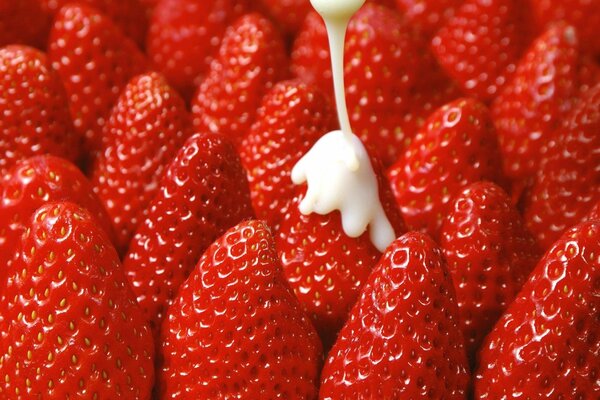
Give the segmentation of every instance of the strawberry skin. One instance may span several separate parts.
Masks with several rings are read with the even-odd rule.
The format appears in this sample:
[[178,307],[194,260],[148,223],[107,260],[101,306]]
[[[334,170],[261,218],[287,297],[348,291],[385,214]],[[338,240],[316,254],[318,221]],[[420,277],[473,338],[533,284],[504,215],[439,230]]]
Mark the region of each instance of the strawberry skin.
[[196,88],[209,68],[211,62],[217,53],[223,36],[228,25],[241,15],[248,7],[247,0],[162,0],[157,2],[151,20],[147,40],[147,46],[148,56],[174,87],[187,99],[191,98]]
[[429,36],[431,36],[449,20],[453,17],[457,10],[465,0],[395,0],[397,6],[403,13],[410,22],[413,25]]
[[403,236],[392,243],[376,267],[362,290],[361,295],[328,358],[323,371],[320,399],[436,399],[465,400],[468,381],[467,364],[463,341],[458,324],[458,314],[451,280],[440,250],[427,235],[412,232]]
[[316,399],[322,352],[318,337],[308,318],[304,315],[297,300],[291,291],[279,264],[270,231],[264,223],[257,221],[247,221],[233,228],[208,248],[186,283],[182,286],[163,326],[162,354],[165,363],[160,374],[160,399],[217,398],[280,399]]
[[36,211],[31,219],[17,260],[2,288],[3,297],[0,307],[3,318],[0,327],[3,339],[0,343],[0,374],[3,378],[0,394],[2,398],[23,399],[111,398],[150,399],[154,376],[152,336],[128,284],[117,254],[103,230],[98,227],[98,222],[85,210],[71,203],[49,203]]
[[459,99],[436,110],[428,119],[421,131],[410,145],[405,154],[387,173],[398,204],[409,229],[424,231],[437,239],[443,219],[450,207],[452,199],[464,188],[470,184],[482,180],[502,182],[501,170],[502,166],[495,133],[488,110],[484,105],[473,99]]
[[[403,130],[403,117],[409,106],[408,95],[416,83],[417,57],[417,45],[413,39],[410,29],[397,12],[377,4],[366,4],[351,20],[346,37],[345,56],[345,84],[349,115],[353,130],[364,142],[377,151],[377,155],[387,167],[395,161],[405,145],[406,136]],[[317,85],[324,93],[328,93],[333,100],[333,87],[327,34],[324,23],[319,15],[313,12],[307,18],[304,25],[295,42],[292,55],[292,70],[295,76],[305,82]]]
[[460,324],[465,340],[468,354],[471,361],[475,360],[475,354],[484,338],[510,303],[515,298],[539,259],[540,255],[534,238],[525,228],[525,224],[517,210],[513,207],[509,196],[497,185],[487,182],[478,182],[468,187],[456,197],[442,226],[440,243],[454,283],[459,310]]
[[[368,231],[357,238],[350,238],[343,230],[340,213],[336,211],[324,216],[314,213],[307,215],[300,213],[299,206],[306,189],[305,185],[297,187],[297,195],[289,205],[288,212],[281,224],[277,239],[277,249],[287,278],[303,309],[311,319],[320,335],[326,350],[332,345],[338,332],[342,327],[364,284],[381,255],[372,243]],[[384,174],[382,166],[376,159],[371,158],[378,179],[379,195],[385,212],[398,236],[405,232],[405,227]]]
[[96,219],[100,227],[112,238],[112,230],[110,220],[101,202],[94,193],[91,184],[78,168],[66,160],[48,155],[34,157],[21,161],[0,179],[0,259],[9,260],[15,253],[32,214],[40,207],[48,202],[68,201],[76,204],[89,211]]
[[500,399],[508,398],[531,399],[597,399],[600,395],[600,382],[597,377],[600,366],[600,294],[598,284],[600,280],[600,221],[595,221],[582,224],[566,232],[552,247],[536,267],[520,294],[497,324],[486,340],[480,354],[480,367],[475,379],[475,399]]
[[288,204],[294,197],[296,189],[290,178],[292,168],[323,134],[335,129],[336,122],[333,109],[328,99],[317,87],[294,80],[281,82],[266,94],[257,115],[257,119],[240,146],[240,156],[248,174],[253,206],[258,218],[266,221],[276,232],[280,222],[286,214]]
[[56,16],[50,33],[48,57],[62,79],[68,95],[70,111],[76,130],[85,137],[87,150],[95,152],[100,150],[102,139],[102,129],[113,105],[117,99],[121,90],[133,76],[143,72],[146,68],[146,61],[143,55],[132,40],[124,36],[111,20],[89,7],[81,4],[71,4],[60,9]]
[[265,11],[273,20],[277,21],[282,30],[283,30],[290,34],[295,35],[301,28],[306,16],[312,9],[310,0],[259,0],[259,4],[262,6],[261,11]]
[[123,90],[116,103],[104,128],[102,152],[98,156],[91,174],[91,180],[95,191],[103,202],[111,218],[117,236],[118,250],[125,251],[137,226],[142,219],[147,205],[159,188],[159,183],[166,167],[189,135],[191,128],[191,121],[184,102],[177,93],[169,87],[165,79],[156,72],[139,75],[132,79]]
[[438,60],[448,74],[456,80],[467,94],[483,101],[493,99],[514,70],[517,62],[527,43],[522,14],[527,7],[522,0],[467,0],[459,9],[454,17],[440,29],[432,41],[432,49]]
[[287,76],[288,64],[283,39],[272,23],[257,13],[244,15],[228,28],[219,51],[218,57],[214,60],[206,77],[199,86],[192,105],[194,125],[198,130],[224,134],[230,137],[238,147],[254,121],[263,96],[274,84]]
[[45,47],[46,35],[50,25],[50,19],[44,12],[39,0],[7,0],[0,2],[0,47],[13,44],[24,44],[41,48]]
[[32,48],[19,45],[12,45],[0,49],[0,102],[3,110],[0,119],[0,174],[3,175],[18,161],[37,154],[51,153],[75,161],[79,155],[81,138],[75,134],[68,108],[68,102],[64,87],[58,75],[51,67],[45,54]]
[[180,285],[184,282],[207,247],[228,229],[242,221],[253,217],[252,209],[246,176],[233,146],[225,137],[217,134],[196,134],[188,139],[168,168],[160,184],[160,189],[148,206],[147,215],[138,228],[135,234],[123,263],[130,282],[147,319],[157,334],[168,306],[176,295]]
[[588,212],[600,198],[600,135],[600,82],[595,87],[587,91],[556,134],[556,139],[550,142],[546,156],[542,162],[540,171],[533,186],[527,195],[525,205],[525,218],[529,229],[533,232],[542,248],[547,249],[565,230],[578,223]]

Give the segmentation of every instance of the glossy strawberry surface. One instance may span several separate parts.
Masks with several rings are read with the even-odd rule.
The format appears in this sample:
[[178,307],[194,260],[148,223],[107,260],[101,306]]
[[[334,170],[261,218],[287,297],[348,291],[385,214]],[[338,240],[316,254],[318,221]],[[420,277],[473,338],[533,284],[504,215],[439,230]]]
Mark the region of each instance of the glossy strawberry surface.
[[411,23],[431,36],[448,21],[452,18],[464,0],[395,0],[397,6]]
[[[15,44],[21,44],[34,46],[42,49],[45,45],[45,35],[51,21],[48,15],[45,13],[39,0],[20,0],[16,1],[7,0],[0,2],[0,46]],[[22,23],[27,20],[26,24]]]
[[248,221],[233,228],[207,249],[190,277],[182,287],[168,314],[163,327],[162,353],[164,361],[160,377],[160,396],[164,399],[211,398],[287,398],[310,399],[316,398],[321,360],[321,344],[309,320],[303,313],[284,276],[275,251],[273,239],[267,225],[258,221]]
[[282,36],[276,29],[271,22],[257,13],[242,16],[227,30],[218,54],[206,77],[199,86],[192,105],[194,125],[198,130],[224,134],[230,137],[236,145],[240,143],[254,121],[263,96],[276,82],[287,77],[288,63]]
[[600,397],[600,383],[597,376],[600,366],[600,241],[600,221],[595,221],[582,224],[566,232],[551,248],[536,267],[517,299],[513,302],[486,340],[480,355],[480,366],[475,379],[475,399],[496,399],[510,397],[524,399],[594,399]]
[[83,398],[108,398],[149,399],[154,378],[152,336],[128,284],[116,252],[95,219],[83,209],[71,203],[49,203],[38,209],[32,217],[22,242],[18,258],[8,273],[8,279],[2,281],[2,297],[0,308],[3,318],[0,324],[0,373],[3,377],[0,395],[7,399],[45,398],[50,399]]
[[286,214],[289,203],[293,198],[297,190],[291,180],[291,169],[321,136],[333,130],[336,124],[333,109],[328,98],[317,87],[294,80],[279,83],[265,95],[254,124],[240,146],[240,154],[242,162],[248,173],[252,202],[258,218],[266,220],[276,232],[280,222]]
[[90,7],[80,4],[69,4],[59,10],[54,20],[54,24],[50,32],[48,48],[48,55],[53,67],[57,71],[65,86],[68,95],[70,111],[76,130],[85,137],[87,151],[97,152],[101,146],[102,129],[109,115],[111,108],[116,101],[121,90],[132,77],[146,70],[147,64],[145,58],[133,41],[125,36],[114,24],[111,20]]
[[503,181],[501,172],[502,166],[496,135],[488,110],[484,105],[472,99],[462,98],[441,107],[430,116],[421,131],[410,145],[402,158],[388,170],[388,176],[398,204],[409,229],[425,231],[437,239],[443,219],[449,210],[452,199],[465,187],[480,180]]
[[149,204],[146,216],[136,231],[124,261],[124,267],[140,305],[155,332],[159,332],[161,322],[172,300],[176,295],[180,285],[185,281],[208,246],[228,229],[242,221],[254,217],[252,209],[246,176],[233,146],[227,138],[214,134],[197,134],[189,138],[168,167],[156,195]]
[[0,103],[2,107],[2,115],[0,119],[0,174],[4,174],[18,161],[34,155],[49,153],[75,161],[80,153],[80,138],[74,131],[69,111],[66,93],[58,74],[53,70],[45,54],[28,46],[12,45],[0,49]]
[[111,218],[118,241],[118,249],[122,252],[126,250],[136,228],[144,216],[147,205],[159,189],[159,183],[167,166],[190,134],[191,130],[191,121],[184,102],[160,74],[153,72],[140,75],[134,78],[126,85],[112,110],[103,132],[103,145],[91,172],[91,179],[95,191],[103,202]]
[[391,244],[367,281],[358,300],[327,359],[322,375],[320,399],[348,399],[367,398],[390,399],[413,399],[424,398],[465,399],[467,389],[468,377],[466,356],[458,321],[458,314],[451,280],[440,250],[431,239],[421,233],[408,233]]
[[523,219],[517,210],[512,206],[510,197],[497,185],[487,182],[478,182],[469,186],[456,197],[442,226],[440,243],[454,284],[459,311],[460,326],[464,336],[469,357],[472,362],[484,338],[519,292],[541,256],[534,238],[526,229]]

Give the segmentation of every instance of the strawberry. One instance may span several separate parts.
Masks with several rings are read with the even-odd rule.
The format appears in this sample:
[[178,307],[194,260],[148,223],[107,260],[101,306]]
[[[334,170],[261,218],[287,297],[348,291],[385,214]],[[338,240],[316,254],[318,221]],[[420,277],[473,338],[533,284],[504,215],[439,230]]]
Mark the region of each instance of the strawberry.
[[517,180],[525,180],[536,173],[546,142],[551,139],[552,134],[569,110],[572,102],[572,98],[576,93],[578,65],[578,44],[575,30],[570,25],[560,24],[550,28],[535,41],[519,63],[511,81],[501,90],[491,108],[505,162],[505,171],[508,176]]
[[89,7],[80,4],[76,5],[72,4],[61,8],[56,16],[50,33],[49,50],[48,55],[53,67],[57,70],[64,83],[69,99],[71,113],[76,130],[85,136],[87,149],[94,152],[99,150],[101,146],[102,128],[121,90],[133,76],[143,72],[146,68],[146,62],[143,55],[132,41],[123,35],[117,27],[106,17]]
[[552,247],[538,264],[517,298],[510,306],[486,340],[480,354],[480,367],[475,378],[475,398],[482,399],[518,398],[529,399],[597,399],[600,395],[600,382],[597,377],[600,366],[600,241],[600,221],[594,221],[582,224],[568,231]]
[[113,223],[117,237],[118,249],[122,252],[126,249],[137,226],[142,219],[147,205],[159,188],[159,183],[166,167],[190,133],[191,122],[184,102],[174,90],[170,88],[162,76],[154,72],[140,75],[132,79],[123,90],[104,127],[103,140],[104,144],[91,173],[91,181],[96,192],[105,205]]
[[265,96],[255,122],[240,146],[240,155],[244,166],[248,172],[252,202],[258,218],[266,220],[276,232],[281,220],[286,215],[288,203],[294,197],[296,189],[290,178],[292,168],[323,134],[333,130],[336,124],[333,109],[328,99],[316,87],[296,81],[286,81],[277,84]]
[[46,35],[50,25],[50,19],[44,12],[41,5],[38,0],[5,0],[0,2],[0,47],[12,44],[24,44],[41,48],[45,47]]
[[148,206],[147,215],[138,228],[123,263],[130,282],[147,319],[156,333],[169,305],[175,297],[180,285],[185,281],[206,248],[228,229],[245,219],[253,218],[247,180],[235,149],[227,139],[217,134],[197,134],[189,138],[167,169],[158,192]]
[[101,202],[93,192],[91,184],[78,168],[66,160],[48,155],[43,155],[30,158],[19,162],[0,180],[0,259],[10,261],[15,253],[32,214],[40,207],[49,202],[68,201],[76,204],[88,210],[97,220],[100,227],[112,238],[112,230],[110,220]]
[[321,344],[309,320],[303,313],[287,282],[279,264],[270,231],[263,222],[249,221],[232,228],[207,249],[192,274],[181,288],[163,326],[162,353],[164,360],[159,382],[160,399],[207,398],[290,398],[309,399],[316,398],[322,353]]
[[453,280],[459,309],[460,325],[466,342],[467,352],[472,362],[475,358],[475,354],[484,338],[507,307],[516,296],[539,259],[539,254],[534,237],[525,229],[525,224],[517,210],[512,206],[510,197],[496,184],[485,182],[479,182],[469,186],[456,197],[442,227],[440,243]]
[[[379,5],[366,4],[351,20],[346,37],[345,56],[345,74],[346,96],[353,130],[361,139],[378,152],[378,156],[386,166],[394,162],[404,147],[406,136],[403,130],[403,117],[410,103],[407,99],[411,89],[415,86],[417,65],[417,44],[407,26],[397,12]],[[292,57],[292,70],[296,77],[308,83],[314,84],[333,97],[333,87],[327,34],[323,20],[315,13],[310,13],[295,42]]]
[[0,118],[0,175],[4,174],[18,161],[37,154],[50,153],[75,161],[79,157],[80,139],[75,133],[69,113],[66,93],[59,76],[51,67],[45,54],[32,48],[18,45],[12,45],[0,49],[0,103],[3,109]]
[[432,35],[448,21],[453,17],[456,11],[462,4],[465,0],[395,0],[397,6],[411,23],[429,36]]
[[[147,24],[145,12],[143,8],[141,0],[78,0],[79,3],[87,5],[95,9],[108,17],[127,35],[135,41],[138,45],[142,46],[145,40]],[[48,15],[53,18],[63,6],[72,2],[72,0],[37,0]]]
[[458,10],[455,16],[440,29],[432,41],[432,48],[438,60],[450,76],[458,82],[466,93],[481,100],[489,100],[495,97],[515,69],[515,65],[526,46],[528,40],[522,17],[527,7],[522,0],[467,0]]
[[472,99],[459,99],[436,110],[428,119],[423,128],[410,145],[406,152],[388,172],[390,183],[409,229],[424,231],[437,238],[444,217],[450,208],[452,199],[464,188],[470,184],[482,180],[504,182],[501,173],[501,161],[494,129],[488,111],[484,105]]
[[247,133],[254,120],[263,95],[278,81],[285,78],[287,74],[287,60],[282,37],[271,22],[258,14],[254,13],[243,16],[228,28],[219,51],[218,57],[214,60],[206,77],[199,86],[192,105],[195,127],[201,131],[219,132],[227,135],[238,145]]
[[392,243],[365,284],[358,301],[327,359],[322,375],[320,399],[356,399],[360,398],[395,399],[465,399],[469,379],[465,352],[458,322],[458,313],[451,281],[440,250],[431,239],[422,234],[413,232],[403,236]]
[[600,202],[599,200],[583,219],[582,221],[591,221],[600,219]]
[[[348,314],[358,297],[361,288],[381,256],[381,252],[372,244],[368,230],[357,238],[351,238],[343,231],[341,215],[338,211],[325,215],[315,214],[305,215],[300,212],[299,206],[307,187],[303,185],[297,188],[297,195],[289,205],[287,214],[281,223],[277,239],[277,247],[286,276],[303,309],[312,320],[323,341],[325,349],[329,348],[346,320]],[[384,174],[380,162],[373,158],[372,163],[378,179],[379,196],[385,212],[397,236],[405,232],[405,227]]]
[[18,258],[0,290],[4,295],[0,304],[3,320],[0,326],[3,338],[0,342],[0,374],[3,378],[0,394],[2,398],[23,399],[114,398],[149,399],[153,384],[153,346],[151,333],[130,289],[116,253],[104,231],[98,227],[98,222],[85,210],[71,203],[50,203],[42,207],[33,214],[22,242]]
[[245,11],[248,7],[247,0],[238,1],[234,0],[161,0],[156,3],[151,19],[147,40],[147,46],[148,56],[176,89],[187,99],[191,98],[195,89],[200,83],[205,73],[208,72],[211,61],[217,53],[223,36],[228,25]]
[[535,20],[541,28],[554,22],[563,20],[574,26],[577,30],[581,38],[581,44],[588,50],[600,55],[600,38],[597,30],[600,23],[600,8],[596,0],[530,0],[532,4],[533,12]]
[[277,22],[281,29],[290,34],[295,35],[301,28],[306,15],[313,9],[309,0],[258,0],[262,11],[264,11],[266,15],[270,16],[273,20]]
[[525,216],[529,229],[533,232],[542,248],[547,249],[566,230],[580,221],[600,198],[600,135],[600,82],[594,88],[590,89],[576,106],[556,135],[556,139],[550,142],[547,153],[541,164],[541,169],[525,201]]

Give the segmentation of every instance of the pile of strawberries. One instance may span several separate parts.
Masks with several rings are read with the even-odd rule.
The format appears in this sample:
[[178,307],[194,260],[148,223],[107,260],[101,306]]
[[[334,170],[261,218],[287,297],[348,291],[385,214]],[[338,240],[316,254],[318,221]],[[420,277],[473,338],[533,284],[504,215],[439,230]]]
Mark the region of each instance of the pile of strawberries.
[[324,25],[307,0],[0,0],[0,369],[0,399],[380,399],[591,400],[600,398],[600,4],[597,0],[369,0],[351,22],[347,36],[345,66],[347,98],[353,130],[367,144],[378,179],[380,199],[398,237],[382,255],[366,234],[354,239],[344,234],[339,213],[302,215],[297,207],[307,188],[290,182],[291,168],[322,135],[336,127],[328,43]]

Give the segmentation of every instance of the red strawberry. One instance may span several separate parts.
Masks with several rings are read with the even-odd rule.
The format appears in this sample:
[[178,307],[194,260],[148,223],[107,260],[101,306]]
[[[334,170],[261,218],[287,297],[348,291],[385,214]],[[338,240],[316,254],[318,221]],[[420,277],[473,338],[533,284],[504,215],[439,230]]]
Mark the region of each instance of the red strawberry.
[[430,116],[422,130],[410,145],[405,154],[388,172],[390,183],[409,229],[424,231],[437,238],[444,217],[450,208],[452,199],[464,188],[470,184],[482,180],[502,182],[501,161],[494,129],[488,111],[485,106],[473,99],[459,99],[440,108]]
[[258,112],[257,120],[240,146],[240,155],[248,174],[253,205],[258,218],[266,220],[276,232],[281,220],[287,214],[287,206],[297,192],[290,178],[292,168],[322,135],[334,129],[335,125],[334,113],[330,102],[316,87],[296,81],[286,81],[278,84],[264,96],[262,105]]
[[465,400],[469,377],[467,371],[468,366],[458,321],[458,313],[451,281],[440,250],[431,239],[421,233],[409,233],[398,239],[390,246],[369,278],[362,291],[359,299],[327,359],[322,375],[320,399],[356,399],[360,398],[385,399],[436,399]]
[[175,298],[180,285],[185,281],[206,248],[228,229],[245,219],[253,218],[247,180],[234,147],[226,138],[216,134],[197,134],[188,139],[168,168],[160,185],[160,189],[148,207],[146,217],[139,226],[124,261],[124,267],[144,314],[156,333],[171,301]]
[[281,270],[270,232],[263,222],[248,221],[233,228],[207,249],[190,277],[182,287],[177,298],[171,307],[163,327],[162,354],[164,358],[164,365],[160,374],[160,394],[162,399],[214,398],[281,398],[316,399],[322,352],[319,340],[308,318],[304,315]]
[[594,0],[531,0],[533,10],[535,19],[538,24],[542,28],[553,22],[563,20],[576,27],[581,38],[582,46],[591,51],[600,54],[600,37],[598,34],[598,27],[600,24],[600,8],[598,2]]
[[589,90],[566,120],[564,126],[556,133],[556,139],[551,142],[534,185],[526,198],[525,217],[529,228],[537,238],[540,245],[546,250],[565,230],[579,222],[600,198],[600,135],[600,82],[594,88]]
[[294,34],[299,31],[306,16],[312,9],[310,0],[259,0],[262,10],[274,20],[277,21],[279,26],[285,31],[290,34]]
[[[357,238],[348,237],[342,227],[341,214],[337,211],[324,216],[317,214],[303,215],[298,208],[306,190],[304,185],[297,188],[298,196],[289,204],[288,213],[281,222],[277,240],[277,246],[286,276],[307,315],[311,318],[324,343],[326,349],[330,347],[356,300],[364,283],[381,256],[381,252],[372,244],[368,230]],[[380,200],[397,236],[405,232],[405,227],[380,164],[376,159],[372,159],[373,166],[377,174]]]
[[239,19],[227,30],[217,57],[211,65],[209,73],[199,87],[192,105],[195,127],[201,131],[219,132],[228,135],[238,146],[254,121],[262,96],[278,81],[286,77],[288,68],[283,39],[272,23],[258,14],[247,14]]
[[75,134],[68,110],[68,104],[65,90],[59,77],[51,67],[45,55],[39,51],[25,46],[13,45],[0,49],[0,103],[2,107],[0,118],[0,175],[4,174],[18,161],[36,154],[50,153],[64,157],[73,161],[77,159],[80,151],[80,138]]
[[0,343],[0,374],[3,378],[0,394],[1,398],[22,399],[115,398],[138,399],[150,399],[154,373],[152,336],[126,280],[116,252],[96,220],[83,209],[71,203],[50,203],[40,208],[32,217],[17,260],[1,290],[3,297],[0,307],[4,320],[0,325],[3,339]]
[[148,55],[160,71],[166,76],[169,81],[186,99],[190,98],[208,70],[213,57],[217,54],[221,40],[229,23],[242,14],[248,6],[246,0],[239,1],[233,0],[160,0],[156,5],[151,20],[147,41]]
[[70,109],[76,129],[86,138],[88,150],[98,151],[101,144],[102,128],[121,90],[132,77],[146,70],[146,62],[142,54],[131,40],[124,36],[110,20],[93,9],[83,5],[66,5],[56,15],[50,37],[48,57],[64,82],[70,102]]
[[453,17],[456,11],[465,0],[395,0],[398,7],[413,25],[417,27],[428,35],[432,35],[448,21]]
[[0,2],[0,46],[15,44],[25,44],[41,48],[45,47],[46,38],[46,34],[50,24],[50,19],[44,12],[38,0],[4,0]]
[[438,60],[450,76],[458,82],[466,93],[482,100],[492,99],[506,82],[514,70],[521,53],[525,48],[527,39],[523,21],[524,5],[522,0],[467,0],[452,19],[438,31],[432,42],[432,48]]
[[[79,4],[84,4],[94,8],[108,17],[127,35],[133,39],[139,46],[143,45],[146,34],[147,23],[144,9],[140,0],[78,0]],[[64,5],[72,3],[72,0],[36,0],[40,2],[45,12],[54,17]]]
[[475,354],[484,338],[521,289],[531,271],[539,259],[539,253],[533,236],[526,230],[522,218],[516,209],[512,206],[510,197],[499,187],[492,183],[478,182],[468,187],[455,199],[441,230],[441,245],[453,280],[458,302],[460,326],[466,341],[467,352],[471,360],[475,360]]
[[492,112],[505,162],[505,173],[515,180],[525,180],[536,173],[546,142],[551,139],[552,134],[569,110],[572,102],[572,97],[577,94],[578,50],[576,31],[570,26],[562,24],[552,27],[536,40],[520,62],[512,79],[500,92],[492,107]]
[[[370,146],[375,149],[386,166],[394,162],[403,149],[406,136],[403,130],[403,117],[410,104],[407,98],[416,81],[417,59],[417,45],[408,27],[395,11],[382,6],[367,4],[351,20],[346,37],[345,57],[347,61],[345,65],[345,80],[348,108],[353,131]],[[333,90],[327,33],[322,19],[314,12],[307,17],[305,24],[294,45],[292,70],[297,77],[306,82],[314,84],[333,97]]]
[[594,207],[587,214],[582,221],[591,221],[600,219],[600,201],[598,201]]
[[15,253],[22,236],[25,231],[31,216],[37,209],[48,202],[67,201],[74,203],[88,210],[97,220],[100,227],[112,237],[112,230],[110,220],[102,204],[93,192],[91,185],[81,171],[69,162],[63,159],[48,155],[29,158],[18,163],[0,180],[0,260],[10,260]]
[[106,123],[103,136],[104,145],[91,174],[95,191],[105,205],[113,223],[117,237],[118,249],[122,252],[126,249],[137,226],[142,219],[147,205],[159,189],[158,185],[166,167],[190,133],[191,123],[184,102],[174,90],[170,88],[163,77],[156,73],[148,73],[133,78],[123,90]]
[[600,366],[600,241],[600,221],[595,221],[582,224],[568,231],[552,247],[539,263],[516,300],[511,305],[487,338],[480,355],[480,367],[475,379],[475,398],[480,399],[522,398],[530,399],[598,399],[600,395],[600,382],[597,377]]

